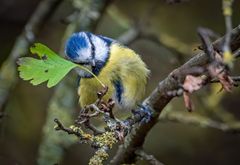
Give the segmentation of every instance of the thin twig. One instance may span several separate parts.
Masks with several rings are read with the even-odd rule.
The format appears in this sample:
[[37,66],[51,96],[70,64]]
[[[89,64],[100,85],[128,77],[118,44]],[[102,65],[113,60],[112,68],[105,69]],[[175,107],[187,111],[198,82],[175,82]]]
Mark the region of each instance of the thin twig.
[[233,55],[235,57],[233,58],[237,58],[240,57],[240,49],[239,49],[235,51]]
[[63,125],[58,119],[54,119],[54,121],[57,125],[57,127],[55,127],[55,130],[59,131],[60,130],[61,130],[68,133],[69,134],[73,134],[77,136],[78,137],[82,137],[82,136],[79,132],[73,131],[73,130],[63,126]]
[[240,133],[240,122],[231,122],[234,124],[228,123],[224,123],[217,121],[215,121],[205,116],[194,114],[188,114],[180,112],[170,112],[164,115],[159,118],[159,121],[169,121],[181,123],[190,125],[189,124],[198,126],[202,127],[218,129],[219,130],[230,133]]
[[139,34],[139,29],[134,26],[135,27],[133,27],[128,30],[117,39],[118,41],[125,44],[126,45],[130,45],[138,38]]
[[225,41],[223,47],[223,52],[230,51],[231,51],[230,46],[231,33],[232,27],[232,19],[231,21],[232,17],[231,19],[232,13],[232,6],[233,0],[223,0],[223,12],[225,19],[226,30],[226,34]]
[[85,122],[84,125],[87,129],[91,130],[94,134],[94,136],[104,133],[104,131],[102,131],[96,127],[88,121],[89,122]]
[[138,157],[141,159],[143,159],[147,161],[152,165],[165,165],[159,161],[152,155],[147,154],[143,149],[137,149],[135,152],[135,153],[137,156]]
[[[240,82],[240,76],[231,76],[231,79],[235,82]],[[217,79],[214,79],[209,82],[211,83],[219,83],[221,81]]]
[[198,31],[198,33],[200,37],[203,44],[203,49],[208,56],[209,54],[209,56],[210,61],[213,61],[215,57],[214,56],[215,52],[212,44],[209,37],[210,37],[210,35],[212,32],[208,29],[203,28],[199,28]]

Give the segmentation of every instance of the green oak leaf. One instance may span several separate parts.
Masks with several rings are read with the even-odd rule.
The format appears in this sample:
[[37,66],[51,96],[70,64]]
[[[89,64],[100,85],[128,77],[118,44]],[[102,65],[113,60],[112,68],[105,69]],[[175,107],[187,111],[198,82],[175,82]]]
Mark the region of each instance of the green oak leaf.
[[36,54],[40,57],[40,59],[36,59],[31,57],[23,57],[18,59],[19,68],[18,66],[19,76],[24,80],[30,80],[30,84],[37,85],[46,81],[47,81],[47,87],[51,87],[55,86],[58,82],[62,80],[65,75],[71,70],[76,67],[80,66],[76,64],[64,59],[44,45],[40,43],[36,43],[33,47],[30,48],[31,53]]

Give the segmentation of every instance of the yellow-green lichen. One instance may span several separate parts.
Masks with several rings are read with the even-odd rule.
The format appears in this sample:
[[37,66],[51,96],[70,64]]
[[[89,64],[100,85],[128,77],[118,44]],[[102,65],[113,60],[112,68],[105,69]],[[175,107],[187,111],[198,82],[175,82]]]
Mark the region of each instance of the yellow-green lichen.
[[81,128],[82,127],[74,126],[76,125],[71,125],[69,128],[73,131],[77,133],[81,134],[81,136],[85,139],[91,139],[92,137],[93,136],[89,134],[84,132]]
[[93,141],[96,142],[96,143],[100,148],[105,146],[109,148],[112,148],[113,144],[117,143],[117,140],[114,133],[112,132],[106,132],[102,134],[94,137]]
[[105,161],[109,156],[107,152],[105,150],[101,149],[99,150],[97,150],[94,156],[90,159],[89,164],[90,165],[103,165],[103,161]]
[[231,16],[232,14],[232,6],[233,0],[223,0],[223,14],[226,16]]

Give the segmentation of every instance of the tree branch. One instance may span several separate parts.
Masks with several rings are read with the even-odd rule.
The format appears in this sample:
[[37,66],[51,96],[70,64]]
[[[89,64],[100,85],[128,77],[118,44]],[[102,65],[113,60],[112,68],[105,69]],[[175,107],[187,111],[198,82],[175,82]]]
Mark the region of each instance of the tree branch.
[[194,125],[197,126],[217,129],[228,133],[240,133],[240,122],[236,121],[235,123],[234,121],[230,123],[225,123],[213,120],[207,117],[201,115],[193,114],[188,114],[180,112],[170,112],[165,115],[161,116],[160,116],[159,120],[162,121],[169,121],[181,123]]
[[223,49],[224,53],[226,51],[231,51],[229,46],[230,44],[231,33],[232,27],[232,19],[231,21],[232,17],[231,19],[232,13],[232,6],[233,0],[222,0],[223,6],[222,4],[223,8],[223,14],[225,18],[226,34],[225,40],[224,42]]
[[[240,82],[240,76],[232,76],[231,79],[236,83],[236,82]],[[219,83],[221,81],[217,79],[214,79],[209,82],[211,83]],[[236,85],[237,85],[238,84],[236,84]]]
[[[151,93],[149,97],[144,100],[143,105],[152,108],[153,112],[154,112],[151,121],[146,124],[138,125],[134,127],[129,135],[125,139],[124,144],[120,146],[115,156],[111,162],[112,164],[131,163],[135,162],[136,155],[135,152],[136,148],[141,148],[145,140],[145,138],[148,133],[158,120],[158,118],[161,113],[163,109],[171,100],[175,96],[167,95],[168,91],[172,91],[179,88],[179,83],[182,83],[187,75],[185,71],[190,69],[194,67],[200,67],[206,65],[210,62],[209,56],[202,52],[192,58],[183,65],[176,69],[171,73],[164,80],[160,82],[155,90]],[[240,46],[240,25],[231,31],[231,35],[230,46],[233,52],[237,50]],[[213,45],[216,50],[221,50],[222,43],[224,43],[224,36],[214,42]]]
[[143,159],[147,161],[152,165],[164,165],[164,164],[160,162],[152,155],[147,154],[143,149],[139,149],[135,151],[135,154],[141,159]]

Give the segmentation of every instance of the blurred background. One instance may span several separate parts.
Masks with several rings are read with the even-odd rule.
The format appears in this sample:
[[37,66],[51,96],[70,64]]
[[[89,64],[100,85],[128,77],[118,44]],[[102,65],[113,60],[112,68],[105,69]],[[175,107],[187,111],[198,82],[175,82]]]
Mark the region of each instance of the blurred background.
[[[211,29],[220,36],[224,35],[225,29],[224,17],[222,15],[222,5],[220,0],[191,0],[175,4],[168,3],[163,0],[116,0],[96,12],[97,6],[105,1],[97,0],[0,0],[0,63],[1,69],[0,80],[0,109],[1,113],[0,124],[0,165],[26,165],[59,163],[65,165],[86,164],[95,151],[88,145],[73,143],[70,136],[54,131],[53,122],[54,117],[64,120],[66,125],[73,123],[74,116],[77,112],[77,78],[73,71],[58,87],[48,89],[45,84],[33,86],[28,82],[20,80],[16,71],[16,59],[20,56],[30,55],[28,48],[34,42],[41,42],[62,55],[62,46],[69,32],[74,27],[74,31],[85,30],[117,39],[126,36],[133,35],[139,31],[142,35],[136,37],[130,43],[126,42],[127,45],[141,55],[151,71],[146,96],[155,88],[159,81],[163,80],[171,71],[198,52],[197,47],[201,44],[197,34],[197,27],[206,27]],[[192,95],[195,106],[195,111],[191,113],[187,112],[182,98],[175,98],[165,109],[159,122],[151,131],[147,137],[144,148],[165,164],[170,165],[180,164],[188,165],[216,164],[221,165],[240,164],[239,150],[240,146],[240,135],[229,133],[216,129],[207,127],[209,120],[230,125],[237,125],[240,117],[240,100],[240,89],[235,87],[232,93],[220,92],[221,86],[213,84]],[[236,27],[240,21],[240,0],[235,0],[233,7],[233,26]],[[36,23],[44,10],[52,5],[45,17],[40,23]],[[232,75],[239,75],[240,67],[237,61]],[[88,16],[95,21],[94,25],[85,26],[90,23],[85,20]],[[187,122],[190,117],[195,117],[196,122]],[[148,164],[144,161],[139,161],[138,164]],[[86,12],[82,16],[78,17],[80,12]],[[110,154],[113,155],[117,147],[115,147]],[[36,13],[41,4],[42,8]],[[73,26],[77,21],[78,27]],[[33,15],[37,15],[33,20]]]

